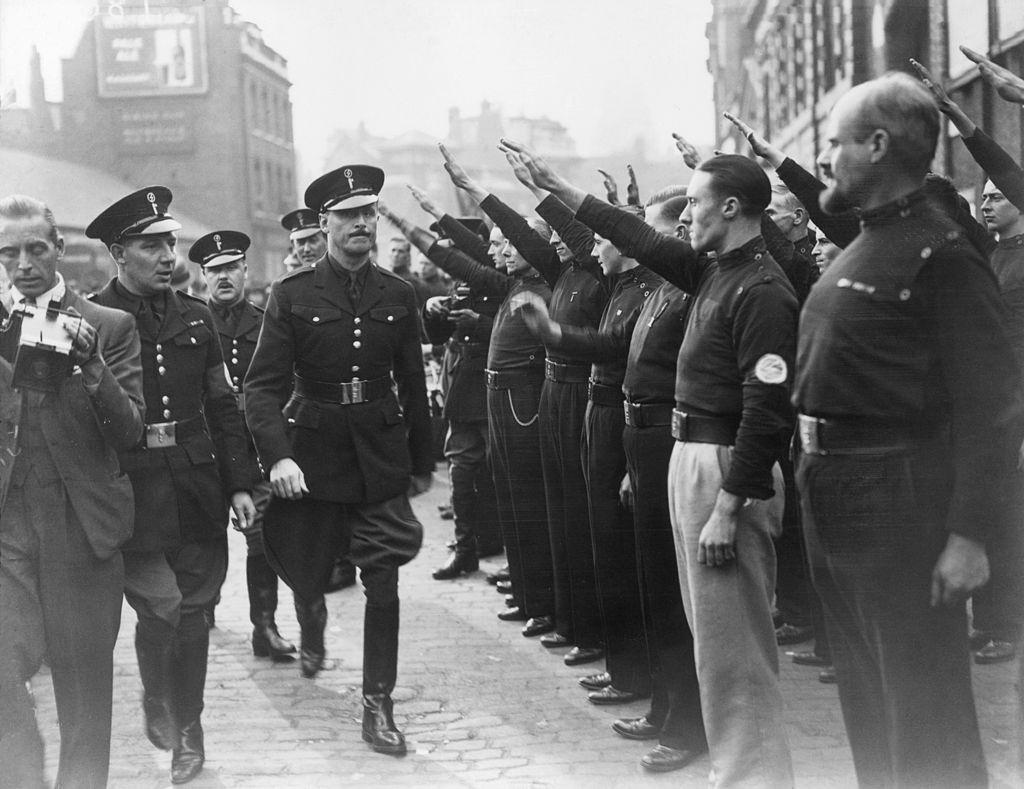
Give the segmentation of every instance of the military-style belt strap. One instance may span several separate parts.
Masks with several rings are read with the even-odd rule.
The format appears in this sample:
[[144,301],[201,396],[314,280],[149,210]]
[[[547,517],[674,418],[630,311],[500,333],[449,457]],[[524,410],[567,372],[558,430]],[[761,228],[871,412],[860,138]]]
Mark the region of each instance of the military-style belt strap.
[[588,386],[588,399],[596,405],[612,407],[618,408],[624,400],[624,396],[621,387],[603,384],[590,380]]
[[356,379],[345,382],[325,382],[306,379],[295,373],[294,378],[294,395],[326,403],[347,405],[367,402],[383,398],[391,391],[392,379],[388,376],[363,381]]
[[512,370],[497,370],[489,369],[485,370],[487,387],[494,390],[512,389],[521,386],[540,383],[544,376],[542,371],[538,368],[527,368]]
[[679,441],[716,444],[730,446],[734,444],[739,424],[739,417],[715,417],[691,414],[682,411],[678,409],[673,409],[672,416],[672,436]]
[[672,403],[661,403],[637,404],[625,401],[623,405],[625,413],[625,421],[627,425],[635,428],[658,427],[669,426],[672,422],[674,407]]
[[798,428],[802,451],[809,455],[838,455],[877,454],[905,450],[915,447],[925,440],[925,435],[918,435],[903,427],[875,424],[865,424],[858,421],[811,417],[804,414],[798,414]]
[[590,365],[571,364],[567,364],[556,362],[550,359],[545,359],[545,376],[549,381],[563,383],[577,384],[588,383],[591,369]]
[[182,439],[203,432],[206,422],[201,414],[187,419],[157,423],[149,423],[145,425],[145,449],[163,449],[177,446]]

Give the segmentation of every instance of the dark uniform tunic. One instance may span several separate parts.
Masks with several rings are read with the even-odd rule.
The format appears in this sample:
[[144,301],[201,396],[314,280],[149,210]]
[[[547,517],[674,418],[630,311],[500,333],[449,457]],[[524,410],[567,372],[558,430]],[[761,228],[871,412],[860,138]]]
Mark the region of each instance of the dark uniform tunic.
[[516,603],[528,617],[551,616],[554,610],[553,574],[543,480],[537,471],[540,465],[540,447],[538,407],[543,376],[544,349],[526,325],[520,312],[511,311],[510,302],[518,293],[530,291],[548,302],[551,290],[539,275],[508,276],[475,261],[458,251],[435,244],[428,252],[430,260],[454,277],[465,281],[472,289],[500,303],[492,325],[487,365],[487,395],[490,462],[494,480],[499,519]]
[[[589,365],[553,348],[547,348],[546,376],[540,403],[540,431],[542,460],[556,587],[555,611],[557,632],[582,648],[596,647],[601,639],[600,612],[596,592],[595,571],[590,541],[586,484],[579,450],[585,419]],[[522,256],[546,279],[552,289],[549,311],[552,319],[563,325],[597,327],[608,297],[608,290],[597,260],[579,253],[567,265],[560,262],[555,249],[527,225],[527,221],[491,195],[480,204]],[[538,213],[547,219],[552,216],[548,209],[562,204],[552,196],[538,206]],[[580,246],[567,230],[565,242],[574,250]],[[577,234],[586,228],[575,227]]]
[[804,307],[793,401],[801,413],[825,420],[817,424],[800,416],[804,450],[798,474],[814,581],[824,603],[845,720],[860,783],[867,785],[973,786],[985,784],[986,776],[972,696],[964,606],[929,607],[933,568],[951,532],[983,542],[1006,528],[1006,505],[1022,433],[1018,397],[1019,376],[1005,332],[997,284],[984,260],[952,221],[932,208],[920,191],[864,214],[862,232],[825,272]]
[[629,270],[607,277],[612,291],[598,327],[565,326],[562,330],[562,339],[556,345],[558,352],[593,362],[590,380],[590,394],[585,417],[582,454],[588,490],[591,537],[607,667],[615,689],[646,695],[650,689],[650,672],[644,631],[637,570],[636,546],[630,514],[620,504],[619,489],[627,467],[622,441],[624,422],[622,383],[625,372],[629,340],[644,302],[661,282],[661,278],[639,265]]

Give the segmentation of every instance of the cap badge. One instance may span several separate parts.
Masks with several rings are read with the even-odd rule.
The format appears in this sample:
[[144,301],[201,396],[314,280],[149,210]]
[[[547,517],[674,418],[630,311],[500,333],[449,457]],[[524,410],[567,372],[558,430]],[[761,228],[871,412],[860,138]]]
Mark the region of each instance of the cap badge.
[[221,237],[220,234],[214,234],[213,239],[216,244],[218,251],[221,251],[222,249]]
[[346,168],[343,173],[344,177],[348,180],[350,190],[354,190],[355,186],[354,183],[353,172],[350,168]]
[[156,202],[156,195],[152,192],[148,192],[146,196],[151,205],[155,216],[159,214],[159,209]]

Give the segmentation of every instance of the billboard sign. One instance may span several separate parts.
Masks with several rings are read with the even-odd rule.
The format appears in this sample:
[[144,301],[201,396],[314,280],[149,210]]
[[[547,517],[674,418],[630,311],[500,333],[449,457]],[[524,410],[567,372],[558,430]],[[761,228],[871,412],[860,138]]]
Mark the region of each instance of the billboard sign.
[[208,89],[206,53],[205,20],[202,6],[175,8],[159,7],[151,9],[147,6],[143,8],[124,7],[124,13],[97,15],[94,24],[96,44],[98,91],[101,98],[204,94]]

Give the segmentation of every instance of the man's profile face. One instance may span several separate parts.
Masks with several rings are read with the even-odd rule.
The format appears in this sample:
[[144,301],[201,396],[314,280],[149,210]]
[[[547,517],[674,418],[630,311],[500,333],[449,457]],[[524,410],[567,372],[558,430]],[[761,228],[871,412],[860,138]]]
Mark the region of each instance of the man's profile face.
[[801,221],[802,217],[791,208],[789,195],[773,192],[771,202],[767,208],[766,212],[779,230],[791,240],[793,235],[802,227]]
[[301,265],[310,265],[314,263],[326,253],[327,247],[327,237],[321,232],[317,232],[296,240],[292,241],[292,248],[294,257],[298,260]]
[[573,257],[573,253],[557,233],[558,232],[552,232],[551,243],[555,248],[559,261],[564,264],[570,261]]
[[320,215],[321,229],[328,235],[328,245],[333,255],[337,258],[349,257],[356,258],[369,254],[372,249],[376,239],[378,217],[376,205],[368,205],[363,207],[326,211]]
[[411,263],[411,248],[408,241],[399,241],[395,240],[390,242],[388,252],[388,259],[389,265],[392,271],[396,271],[409,270]]
[[530,268],[530,264],[522,256],[514,246],[506,239],[502,249],[503,261],[503,266],[509,275],[513,275],[517,273],[525,271]]
[[132,237],[111,246],[111,253],[121,270],[120,280],[129,291],[139,296],[151,296],[171,289],[171,278],[176,264],[176,235],[172,232]]
[[244,259],[216,266],[203,268],[203,276],[209,290],[209,298],[211,302],[224,306],[231,306],[244,298],[247,267]]
[[56,281],[56,268],[64,253],[64,243],[62,238],[53,239],[50,224],[41,216],[12,219],[0,219],[0,262],[11,284],[24,296],[34,298],[51,289]]
[[687,186],[687,205],[680,217],[681,223],[687,227],[693,249],[697,252],[717,251],[725,236],[728,226],[723,213],[724,202],[713,187],[713,177],[708,173],[696,170]]
[[501,270],[505,269],[505,258],[503,254],[506,240],[500,228],[494,227],[489,233],[488,254],[494,262],[495,268]]
[[982,196],[981,213],[987,228],[991,232],[1003,235],[1010,231],[1020,219],[1022,215],[1021,211],[1015,207],[991,181],[986,181]]
[[827,145],[817,159],[826,188],[819,197],[822,209],[834,215],[858,206],[865,186],[871,177],[871,139],[870,134],[860,141],[856,139],[858,129],[857,124],[858,102],[846,101],[841,99],[834,108],[828,119],[826,135]]

